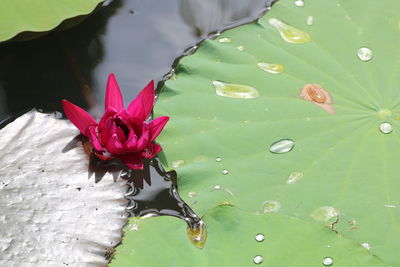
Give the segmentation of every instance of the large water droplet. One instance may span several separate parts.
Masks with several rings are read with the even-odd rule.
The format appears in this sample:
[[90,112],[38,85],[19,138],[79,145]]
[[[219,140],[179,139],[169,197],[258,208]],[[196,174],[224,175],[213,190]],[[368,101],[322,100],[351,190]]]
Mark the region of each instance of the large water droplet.
[[303,173],[301,172],[292,172],[289,176],[289,178],[287,180],[287,184],[293,184],[297,182],[303,177]]
[[183,165],[185,162],[184,160],[177,160],[172,162],[172,166],[173,168],[177,168]]
[[274,64],[263,62],[259,62],[261,63],[257,63],[257,67],[264,71],[269,72],[267,73],[277,74],[282,73],[284,69],[284,66],[280,64]]
[[312,24],[313,26],[314,21],[314,17],[312,16],[308,16],[306,20],[307,25],[311,26]]
[[231,43],[232,41],[232,39],[227,37],[221,37],[223,38],[219,38],[218,41],[218,42],[223,43]]
[[390,133],[393,131],[393,128],[391,124],[392,123],[386,122],[382,123],[381,123],[379,127],[380,131],[385,134],[389,134]]
[[280,210],[281,206],[282,205],[278,202],[273,200],[266,200],[262,205],[262,214],[265,213],[271,213],[278,212]]
[[317,221],[326,222],[332,218],[338,216],[338,211],[334,208],[330,206],[323,206],[316,209],[311,213],[311,217]]
[[265,238],[264,234],[260,233],[255,236],[255,240],[258,242],[261,242],[265,240]]
[[357,52],[357,56],[358,56],[360,60],[364,61],[368,61],[372,59],[373,55],[373,54],[372,50],[366,47],[361,47]]
[[281,21],[275,18],[271,18],[268,22],[272,26],[279,31],[280,34],[283,39],[287,42],[295,44],[300,44],[308,42],[311,40],[311,37],[306,33],[301,30],[300,30]]
[[259,96],[259,92],[254,88],[250,86],[246,85],[236,84],[225,83],[220,81],[213,81],[213,84],[215,88],[217,95],[226,97],[235,98],[249,99],[256,98]]
[[278,154],[286,153],[292,150],[294,146],[294,141],[290,139],[283,139],[281,140],[280,140],[271,144],[270,148],[270,152]]
[[297,6],[300,7],[304,7],[305,4],[303,0],[297,0],[293,3]]
[[204,222],[201,220],[195,224],[192,225],[192,227],[188,227],[187,230],[188,237],[192,244],[198,248],[202,249],[204,247],[207,236],[206,229]]
[[329,257],[325,257],[322,262],[323,265],[326,266],[332,266],[333,264],[333,259]]
[[261,264],[263,261],[264,260],[262,256],[258,255],[253,258],[253,262],[256,264]]

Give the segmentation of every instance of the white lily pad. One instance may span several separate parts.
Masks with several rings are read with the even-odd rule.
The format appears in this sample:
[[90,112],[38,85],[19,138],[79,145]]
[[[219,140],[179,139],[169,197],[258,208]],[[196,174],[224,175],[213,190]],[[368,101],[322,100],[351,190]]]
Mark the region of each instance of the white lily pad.
[[56,119],[54,115],[40,113],[33,110],[23,115],[0,130],[0,201],[0,266],[106,266],[110,255],[121,238],[121,229],[126,223],[125,207],[127,202],[123,196],[127,188],[123,180],[119,179],[115,183],[111,174],[107,173],[100,182],[95,183],[94,178],[88,179],[88,169],[89,159],[80,145],[68,151],[64,148],[80,133],[69,121]]

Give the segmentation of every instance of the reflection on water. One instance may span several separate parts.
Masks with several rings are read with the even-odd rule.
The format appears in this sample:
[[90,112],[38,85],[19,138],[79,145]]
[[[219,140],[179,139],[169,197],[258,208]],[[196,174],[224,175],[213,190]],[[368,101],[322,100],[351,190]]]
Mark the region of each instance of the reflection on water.
[[174,58],[190,45],[196,43],[200,37],[211,31],[218,30],[239,20],[257,15],[265,5],[266,0],[162,0],[115,0],[107,1],[105,5],[79,25],[67,31],[52,33],[35,40],[19,43],[8,43],[0,44],[0,120],[8,113],[14,113],[34,106],[46,110],[61,110],[60,99],[65,98],[89,110],[95,115],[99,115],[102,108],[107,76],[112,72],[116,74],[124,97],[129,103],[149,80],[161,78],[169,70]]
[[173,216],[184,220],[187,224],[187,234],[189,239],[195,247],[202,249],[205,244],[207,236],[206,226],[199,216],[195,214],[193,210],[183,201],[179,195],[176,182],[177,176],[175,171],[166,172],[157,158],[152,159],[144,162],[144,170],[125,170],[120,178],[127,179],[130,186],[125,196],[130,202],[127,209],[131,217],[144,216]]
[[195,225],[201,220],[193,211],[180,197],[177,190],[176,181],[176,171],[165,172],[157,158],[145,162],[144,170],[126,170],[120,177],[127,180],[130,187],[125,197],[131,201],[127,211],[133,216],[142,216],[151,214],[159,216],[164,215],[174,216],[184,220],[191,226]]
[[227,26],[234,24],[240,23],[248,19],[255,19],[263,8],[271,3],[271,1],[254,1],[232,0],[180,0],[180,12],[182,17],[187,25],[191,26],[196,36],[206,37],[209,33],[217,30],[221,30]]
[[98,36],[103,33],[108,19],[117,9],[120,4],[117,0],[113,5],[101,9],[94,15],[78,26],[66,31],[53,33],[27,42],[11,42],[0,44],[0,86],[4,91],[5,96],[1,98],[6,100],[7,105],[2,107],[0,111],[0,119],[7,113],[16,113],[26,109],[30,109],[34,106],[46,110],[61,110],[60,99],[66,98],[88,108],[88,102],[82,93],[83,85],[86,84],[90,87],[92,83],[92,71],[102,58],[103,48]]

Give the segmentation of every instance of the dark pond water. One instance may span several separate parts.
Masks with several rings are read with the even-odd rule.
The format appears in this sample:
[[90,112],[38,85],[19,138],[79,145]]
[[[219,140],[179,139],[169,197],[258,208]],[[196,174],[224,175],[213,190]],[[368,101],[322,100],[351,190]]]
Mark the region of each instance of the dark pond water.
[[169,70],[174,59],[186,48],[194,44],[210,32],[220,30],[229,25],[241,23],[255,18],[265,6],[270,4],[271,0],[141,0],[116,0],[107,2],[79,25],[66,31],[53,32],[37,39],[25,42],[11,42],[0,44],[0,121],[8,114],[20,112],[35,107],[48,111],[61,110],[60,100],[64,98],[87,109],[95,116],[101,114],[106,81],[109,73],[115,73],[127,105],[147,82],[153,79],[157,81]]

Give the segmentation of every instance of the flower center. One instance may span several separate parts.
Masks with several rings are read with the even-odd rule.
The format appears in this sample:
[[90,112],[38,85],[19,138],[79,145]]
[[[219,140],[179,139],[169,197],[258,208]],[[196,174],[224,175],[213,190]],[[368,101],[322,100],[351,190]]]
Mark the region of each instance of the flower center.
[[117,118],[115,121],[116,126],[120,128],[123,132],[126,138],[127,136],[128,138],[129,132],[130,132],[128,127],[125,124],[120,118]]

